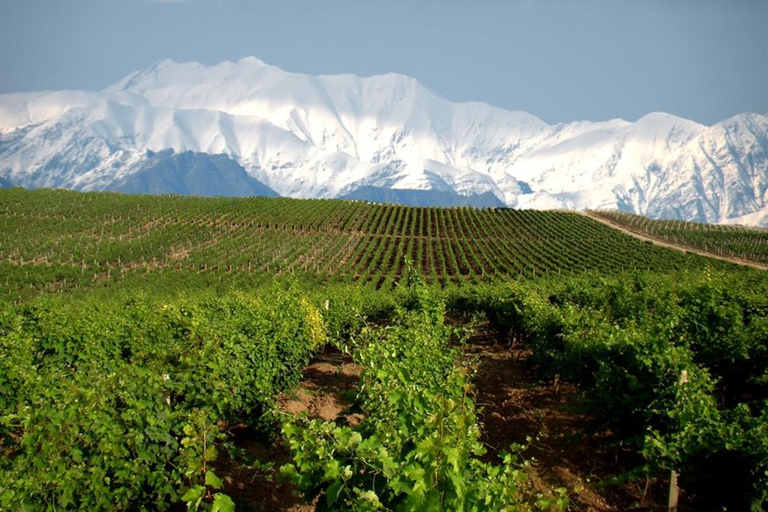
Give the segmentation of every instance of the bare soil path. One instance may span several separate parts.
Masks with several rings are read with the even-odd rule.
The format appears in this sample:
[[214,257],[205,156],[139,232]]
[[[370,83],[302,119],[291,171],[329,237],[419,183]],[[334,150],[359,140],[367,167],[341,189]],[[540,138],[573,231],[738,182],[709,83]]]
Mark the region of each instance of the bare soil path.
[[540,382],[526,361],[530,353],[501,339],[498,333],[488,329],[481,329],[471,338],[466,352],[476,369],[475,380],[475,401],[482,409],[480,416],[483,426],[483,441],[488,447],[487,460],[495,460],[499,452],[509,449],[510,444],[517,443],[529,446],[521,453],[525,459],[533,461],[537,479],[542,492],[559,487],[567,488],[570,501],[569,510],[581,512],[638,511],[654,512],[666,510],[667,482],[656,480],[647,482],[635,480],[613,485],[609,484],[610,479],[625,472],[639,462],[637,456],[616,446],[611,432],[595,430],[592,419],[581,407],[583,401],[577,389],[562,382]]
[[[296,495],[294,486],[278,481],[277,474],[279,467],[291,461],[289,450],[280,440],[272,442],[252,437],[244,427],[229,429],[236,447],[241,452],[236,461],[225,459],[223,475],[225,483],[225,492],[233,498],[239,512],[310,512],[315,510],[315,504],[303,504]],[[346,411],[354,398],[361,370],[359,366],[353,363],[352,358],[331,347],[326,347],[310,363],[303,372],[303,377],[295,394],[281,396],[279,400],[280,409],[284,412],[295,414],[307,413],[310,418],[320,418],[324,420],[335,420],[343,416],[350,425],[358,424],[362,416]],[[251,461],[273,464],[273,470],[262,469]]]
[[673,244],[666,241],[633,231],[619,224],[613,222],[605,218],[594,212],[587,210],[567,210],[571,212],[585,216],[643,241],[647,241],[659,246],[683,252],[688,252],[711,258],[757,269],[767,270],[768,266],[760,263],[725,256],[695,248],[682,245]]

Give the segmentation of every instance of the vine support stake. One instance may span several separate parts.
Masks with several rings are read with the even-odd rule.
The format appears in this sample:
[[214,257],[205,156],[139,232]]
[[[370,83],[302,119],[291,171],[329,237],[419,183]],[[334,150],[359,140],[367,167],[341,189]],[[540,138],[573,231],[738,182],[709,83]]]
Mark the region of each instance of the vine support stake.
[[670,473],[669,498],[668,503],[668,512],[678,512],[678,498],[679,494],[678,489],[678,474],[675,470],[671,470]]
[[[678,481],[678,473],[674,470],[670,470],[670,477],[669,494],[668,505],[668,512],[678,512],[678,500],[679,496]],[[683,370],[678,383],[679,387],[685,385],[689,380],[688,370]]]

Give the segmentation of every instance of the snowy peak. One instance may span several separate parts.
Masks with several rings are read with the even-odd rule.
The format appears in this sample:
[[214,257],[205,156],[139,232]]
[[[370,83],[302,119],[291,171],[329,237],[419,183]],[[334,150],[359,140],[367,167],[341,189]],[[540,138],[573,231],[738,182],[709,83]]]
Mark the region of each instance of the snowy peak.
[[411,131],[444,131],[452,125],[483,122],[489,117],[506,119],[508,125],[544,124],[533,116],[522,112],[511,113],[482,104],[455,105],[434,94],[413,78],[396,74],[388,74],[362,78],[352,75],[333,75],[311,76],[287,72],[254,58],[245,58],[235,63],[226,62],[210,67],[195,63],[159,62],[147,70],[135,74],[107,90],[113,92],[117,90],[129,91],[144,97],[154,106],[181,109],[200,109],[213,110],[239,116],[261,117],[286,128],[296,129],[301,122],[320,115],[323,126],[331,122],[354,125],[367,121],[382,127],[407,125]]
[[178,63],[170,59],[161,60],[144,70],[140,70],[127,76],[116,84],[107,89],[107,91],[122,90],[132,90],[136,92],[166,85],[194,85],[198,80],[215,81],[234,74],[246,75],[261,71],[265,68],[270,68],[279,72],[286,73],[279,68],[268,65],[256,57],[246,57],[236,62],[225,61],[214,66],[209,67],[197,62]]
[[39,123],[61,115],[71,109],[76,108],[82,108],[93,104],[97,99],[97,94],[81,91],[55,91],[53,92],[19,93],[0,95],[0,132],[11,130],[31,124]]
[[[252,57],[210,66],[166,60],[132,74],[100,93],[69,91],[0,95],[0,179],[25,187],[60,186],[83,190],[127,188],[148,192],[172,182],[179,192],[208,190],[220,194],[274,189],[279,194],[300,197],[371,197],[412,203],[438,201],[442,204],[504,204],[511,207],[542,208],[618,208],[652,216],[727,223],[739,219],[755,224],[768,224],[768,170],[768,117],[744,113],[710,127],[664,113],[650,113],[633,123],[620,120],[549,125],[529,113],[506,111],[483,103],[451,103],[409,77],[391,74],[361,78],[353,75],[307,75],[288,72]],[[215,186],[217,180],[241,184],[232,186]],[[173,152],[159,164],[157,154],[166,155]]]

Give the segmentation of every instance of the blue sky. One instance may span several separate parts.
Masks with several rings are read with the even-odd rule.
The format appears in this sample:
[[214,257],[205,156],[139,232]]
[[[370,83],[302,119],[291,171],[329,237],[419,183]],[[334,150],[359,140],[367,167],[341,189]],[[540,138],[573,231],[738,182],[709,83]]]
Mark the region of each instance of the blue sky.
[[0,0],[0,93],[52,89],[103,89],[131,72],[167,58],[179,61],[196,60],[208,65],[252,55],[289,71],[317,74],[352,73],[365,76],[393,71],[412,76],[440,95],[454,101],[482,101],[507,109],[528,111],[550,123],[618,118],[634,120],[651,111],[663,111],[709,124],[742,112],[768,112],[768,0],[376,0]]

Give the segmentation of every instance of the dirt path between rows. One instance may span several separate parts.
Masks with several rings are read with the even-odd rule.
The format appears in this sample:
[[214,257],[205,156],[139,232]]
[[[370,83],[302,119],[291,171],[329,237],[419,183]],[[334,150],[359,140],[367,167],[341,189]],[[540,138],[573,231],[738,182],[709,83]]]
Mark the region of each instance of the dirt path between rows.
[[683,252],[694,253],[703,256],[735,264],[763,270],[768,270],[768,265],[720,255],[692,247],[674,244],[633,231],[617,223],[615,223],[589,210],[567,210],[570,212],[585,216],[640,240],[650,242],[655,245]]
[[[241,453],[236,460],[226,459],[225,470],[222,474],[225,482],[225,491],[236,503],[238,512],[311,512],[315,510],[315,504],[304,504],[296,494],[294,486],[280,481],[277,477],[279,467],[292,461],[289,451],[281,440],[273,441],[255,438],[243,427],[236,427],[229,430],[234,444]],[[282,395],[279,400],[280,411],[296,415],[306,413],[309,418],[319,418],[325,420],[335,420],[342,417],[351,425],[357,425],[363,417],[347,410],[354,398],[361,370],[348,355],[343,354],[333,347],[327,347],[316,355],[303,372],[303,376],[295,393]],[[273,464],[273,468],[266,470],[258,467],[254,461]]]
[[[533,479],[540,491],[546,494],[559,486],[567,489],[571,505],[568,510],[575,512],[660,512],[666,510],[665,502],[668,482],[661,479],[646,481],[633,480],[614,485],[607,484],[609,479],[623,473],[640,462],[636,455],[617,447],[610,432],[595,431],[592,420],[581,407],[583,400],[576,389],[564,383],[541,382],[526,361],[531,354],[489,328],[486,324],[478,329],[466,346],[466,358],[477,372],[473,380],[482,428],[482,441],[487,447],[486,462],[498,462],[498,454],[514,443],[529,445],[520,455],[533,462]],[[250,438],[244,429],[232,428],[230,432],[233,442],[241,452],[236,461],[227,460],[222,475],[226,483],[225,490],[234,500],[240,512],[313,512],[317,504],[304,504],[295,494],[295,488],[276,479],[277,469],[290,461],[290,453],[283,443]],[[296,393],[281,396],[279,403],[281,411],[327,420],[341,420],[356,426],[362,419],[361,415],[350,411],[362,368],[353,363],[352,358],[332,348],[326,348],[308,364]],[[250,462],[255,460],[272,463],[274,469],[264,471]]]
[[661,480],[645,481],[629,481],[616,485],[607,484],[608,480],[641,463],[637,456],[616,446],[610,432],[595,430],[592,419],[581,406],[583,401],[577,389],[562,382],[539,382],[536,373],[526,362],[530,352],[501,339],[498,333],[486,328],[480,330],[470,339],[467,354],[477,371],[474,379],[476,404],[482,409],[479,416],[483,426],[483,441],[488,447],[487,460],[494,461],[500,451],[507,450],[512,442],[529,446],[521,455],[534,463],[534,479],[542,491],[560,487],[567,488],[570,501],[569,510],[577,512],[666,511],[667,483]]

